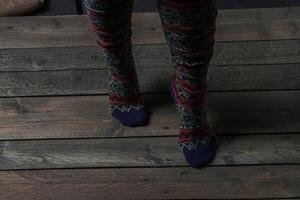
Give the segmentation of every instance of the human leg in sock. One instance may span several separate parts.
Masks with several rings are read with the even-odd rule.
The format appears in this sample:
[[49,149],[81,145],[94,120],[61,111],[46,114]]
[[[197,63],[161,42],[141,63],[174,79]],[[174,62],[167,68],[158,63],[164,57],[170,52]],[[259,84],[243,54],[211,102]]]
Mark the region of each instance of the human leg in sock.
[[143,97],[140,91],[132,53],[132,48],[131,37],[132,33],[131,28],[131,20],[133,0],[85,0],[84,3],[90,19],[92,23],[92,29],[97,33],[96,41],[102,47],[109,74],[108,90],[109,94],[109,104],[111,113],[118,121],[127,126],[133,126],[144,125],[146,122],[146,116],[143,104]]
[[165,36],[171,52],[172,58],[172,63],[175,69],[175,74],[170,81],[169,90],[171,96],[176,106],[180,119],[180,124],[178,142],[186,160],[192,167],[201,167],[211,162],[214,157],[216,149],[215,141],[216,137],[209,125],[206,113],[206,101],[205,96],[207,85],[207,76],[210,60],[213,54],[213,48],[215,41],[214,37],[215,29],[215,23],[217,12],[216,4],[215,0],[158,0],[158,8]]

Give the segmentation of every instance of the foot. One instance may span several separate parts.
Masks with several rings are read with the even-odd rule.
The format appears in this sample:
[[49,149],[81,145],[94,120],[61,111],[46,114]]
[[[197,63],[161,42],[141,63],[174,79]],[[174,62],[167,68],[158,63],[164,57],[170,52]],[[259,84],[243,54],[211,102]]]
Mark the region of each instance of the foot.
[[124,125],[129,127],[142,126],[147,124],[146,114],[143,104],[135,104],[129,105],[123,104],[125,105],[110,105],[110,108],[112,116]]
[[170,82],[169,87],[169,92],[174,104],[175,104],[177,111],[180,115],[180,127],[179,131],[178,144],[182,152],[187,163],[192,167],[199,168],[208,164],[213,160],[216,152],[216,137],[212,130],[209,126],[208,122],[206,118],[206,111],[205,107],[198,109],[197,107],[187,110],[179,99],[180,99],[176,85],[176,76],[173,76]]
[[120,74],[114,74],[113,75],[111,71],[110,81],[108,85],[109,89],[109,103],[110,109],[112,116],[125,126],[133,127],[138,126],[142,126],[147,124],[147,117],[146,112],[144,108],[144,99],[139,89],[136,73],[133,69],[132,72],[124,76],[120,76]]

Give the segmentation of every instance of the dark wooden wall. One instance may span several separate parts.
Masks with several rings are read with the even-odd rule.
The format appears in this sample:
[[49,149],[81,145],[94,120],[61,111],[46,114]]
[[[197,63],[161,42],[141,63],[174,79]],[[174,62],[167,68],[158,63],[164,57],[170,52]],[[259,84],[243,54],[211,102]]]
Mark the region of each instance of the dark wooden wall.
[[[300,6],[300,0],[217,0],[218,6],[221,9],[227,9],[234,8],[232,9],[247,8],[273,7],[294,6]],[[42,10],[35,14],[38,15],[63,15],[82,14],[82,9],[80,3],[81,0],[63,0],[65,1],[57,0],[46,0],[45,5]],[[156,0],[135,0],[135,6],[134,11],[139,12],[150,11],[154,11],[157,9],[155,4]]]
[[[235,8],[233,9],[248,8],[254,8],[273,7],[294,6],[300,6],[300,1],[298,0],[217,0],[218,7],[221,9],[228,9]],[[156,10],[155,4],[156,0],[150,0],[146,1],[136,0],[135,3],[135,10],[138,11],[152,11]]]

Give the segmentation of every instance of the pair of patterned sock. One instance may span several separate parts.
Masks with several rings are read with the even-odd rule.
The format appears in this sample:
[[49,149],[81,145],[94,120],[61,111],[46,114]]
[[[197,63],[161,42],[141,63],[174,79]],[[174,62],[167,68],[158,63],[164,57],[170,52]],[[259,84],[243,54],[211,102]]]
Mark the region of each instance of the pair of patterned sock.
[[[205,94],[207,86],[207,76],[209,63],[213,53],[215,26],[217,11],[215,0],[157,0],[157,6],[166,40],[172,55],[172,63],[175,70],[175,74],[172,78],[169,85],[169,91],[177,110],[180,120],[178,143],[182,151],[187,162],[194,167],[200,167],[207,164],[213,159],[215,152],[215,136],[208,123],[206,111]],[[85,5],[94,30],[97,34],[97,42],[104,49],[105,60],[108,67],[109,77],[108,87],[109,97],[109,104],[112,115],[123,124],[127,126],[133,126],[146,125],[147,117],[143,104],[144,100],[140,90],[132,54],[131,29],[131,20],[133,0],[85,0]]]

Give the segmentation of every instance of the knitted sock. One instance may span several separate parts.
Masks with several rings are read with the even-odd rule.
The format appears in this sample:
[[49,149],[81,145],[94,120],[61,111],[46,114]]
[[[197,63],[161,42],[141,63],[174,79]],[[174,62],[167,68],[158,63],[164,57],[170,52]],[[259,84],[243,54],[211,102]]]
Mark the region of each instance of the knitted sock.
[[206,112],[206,103],[205,96],[207,85],[207,77],[209,62],[213,54],[215,26],[215,21],[217,14],[216,4],[215,0],[158,0],[158,8],[167,42],[169,46],[172,57],[172,63],[175,69],[175,74],[170,81],[169,90],[171,96],[174,102],[180,118],[180,124],[178,142],[180,148],[187,162],[194,167],[200,167],[206,165],[212,161],[214,157],[216,149],[215,141],[216,137],[209,125]]
[[144,100],[139,88],[132,52],[132,46],[131,37],[132,33],[131,28],[131,17],[133,0],[85,0],[84,3],[90,19],[92,23],[92,28],[97,34],[96,41],[102,47],[109,74],[108,88],[109,98],[109,105],[112,116],[124,125],[129,126],[135,126],[144,125],[146,122],[146,116],[143,104]]

